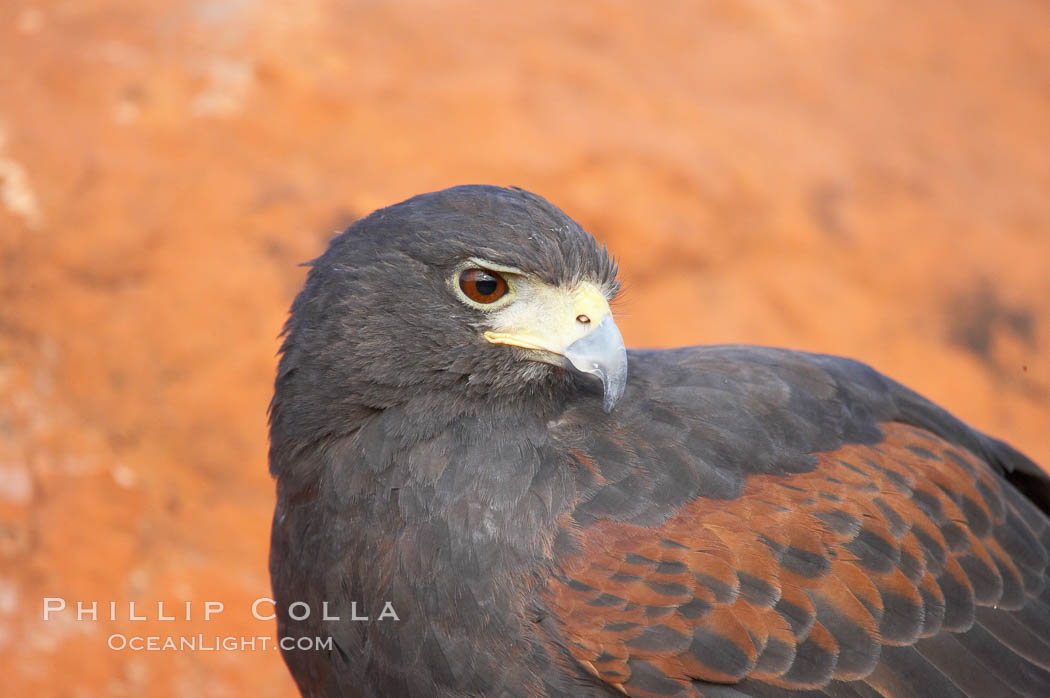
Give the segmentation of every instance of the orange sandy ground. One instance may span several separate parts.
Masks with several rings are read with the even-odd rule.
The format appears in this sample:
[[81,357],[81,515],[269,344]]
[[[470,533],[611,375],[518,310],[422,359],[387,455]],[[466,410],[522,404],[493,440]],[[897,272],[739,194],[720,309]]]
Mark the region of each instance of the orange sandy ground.
[[[295,690],[276,652],[132,652],[107,649],[109,635],[272,635],[272,624],[253,620],[248,606],[269,590],[266,563],[273,485],[267,474],[265,421],[279,328],[304,272],[296,264],[317,254],[333,232],[374,208],[419,192],[472,181],[520,185],[548,196],[616,250],[628,284],[620,321],[630,345],[743,342],[783,345],[859,357],[950,407],[961,417],[1050,464],[1050,41],[1050,6],[1040,1],[830,2],[440,2],[382,3],[210,0],[9,2],[0,7],[0,681],[11,696],[288,696]],[[153,618],[159,601],[220,601],[227,609],[212,621],[76,622],[70,612],[42,623],[43,596],[85,600],[139,601]]]

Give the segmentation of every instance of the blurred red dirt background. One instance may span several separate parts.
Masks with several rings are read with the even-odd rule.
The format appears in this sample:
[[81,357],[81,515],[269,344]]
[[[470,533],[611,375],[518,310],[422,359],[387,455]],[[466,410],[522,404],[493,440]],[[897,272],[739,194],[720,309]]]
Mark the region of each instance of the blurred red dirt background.
[[[628,291],[618,309],[629,346],[740,342],[782,345],[858,357],[940,402],[974,425],[1050,464],[1050,47],[1050,6],[1039,1],[948,0],[918,3],[727,0],[698,3],[564,2],[374,2],[204,0],[11,2],[0,7],[0,691],[9,696],[288,696],[295,690],[276,651],[131,652],[108,649],[110,635],[272,636],[273,624],[253,619],[249,604],[269,591],[266,561],[274,489],[266,469],[266,415],[280,326],[309,259],[354,218],[422,191],[471,182],[519,185],[547,196],[610,246],[621,260]],[[71,610],[42,621],[44,596],[103,602],[99,622],[77,621]],[[156,621],[158,599],[178,604],[192,600],[194,620]],[[223,601],[226,610],[208,622],[201,618],[205,600]],[[131,599],[151,620],[128,621]],[[117,621],[107,621],[109,600],[119,601]]]

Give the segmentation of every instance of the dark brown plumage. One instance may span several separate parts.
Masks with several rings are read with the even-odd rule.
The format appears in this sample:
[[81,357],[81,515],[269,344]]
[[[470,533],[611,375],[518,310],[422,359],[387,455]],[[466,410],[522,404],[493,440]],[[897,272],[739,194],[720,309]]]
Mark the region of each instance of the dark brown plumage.
[[[702,498],[689,502],[658,527],[645,527],[600,520],[583,536],[579,553],[568,560],[545,591],[545,600],[564,625],[573,655],[602,679],[633,694],[640,664],[663,678],[637,687],[641,693],[690,695],[694,680],[736,683],[741,691],[757,682],[789,689],[822,689],[834,680],[862,682],[893,696],[896,673],[903,669],[891,660],[880,663],[884,647],[911,647],[934,667],[946,660],[948,675],[967,654],[954,633],[966,635],[992,606],[997,613],[1034,611],[1045,582],[1047,527],[1041,514],[970,453],[928,432],[896,423],[882,424],[885,438],[876,445],[849,445],[820,455],[813,471],[792,476],[761,475],[750,478],[741,496],[719,507]],[[1035,685],[998,667],[992,656],[970,660],[990,672],[982,678],[960,677],[960,688],[982,696],[981,686],[997,686],[994,695],[1009,695],[1009,685],[1020,680],[1022,694]],[[1038,644],[1027,651],[1023,644],[1017,651],[1037,662],[1047,654]]]
[[[332,651],[284,653],[303,695],[396,696],[494,695],[631,696],[971,696],[1050,695],[1049,481],[1036,465],[1008,446],[975,431],[903,386],[852,360],[753,346],[624,352],[606,303],[616,291],[615,265],[581,228],[544,200],[520,190],[463,187],[414,198],[357,222],[315,263],[289,321],[271,414],[271,470],[279,480],[270,565],[282,636],[331,636]],[[399,621],[294,621],[285,610],[294,600],[348,619],[352,605],[377,608],[389,600]],[[487,285],[458,292],[460,279]]]

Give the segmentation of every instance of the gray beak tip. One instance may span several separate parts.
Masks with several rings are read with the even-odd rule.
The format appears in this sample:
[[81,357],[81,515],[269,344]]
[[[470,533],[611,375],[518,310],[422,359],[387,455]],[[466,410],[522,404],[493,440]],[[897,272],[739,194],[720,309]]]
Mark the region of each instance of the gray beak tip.
[[626,350],[620,331],[610,316],[604,319],[592,332],[570,345],[564,355],[570,364],[581,372],[597,376],[603,383],[603,409],[605,413],[610,413],[624,393],[627,379],[627,361]]

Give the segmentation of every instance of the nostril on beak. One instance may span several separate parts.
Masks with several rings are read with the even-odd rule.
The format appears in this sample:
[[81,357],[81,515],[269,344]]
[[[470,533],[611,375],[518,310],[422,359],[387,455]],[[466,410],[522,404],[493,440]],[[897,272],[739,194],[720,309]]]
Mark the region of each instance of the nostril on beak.
[[590,317],[584,314],[581,314],[576,317],[576,321],[580,323],[585,325],[591,322]]

